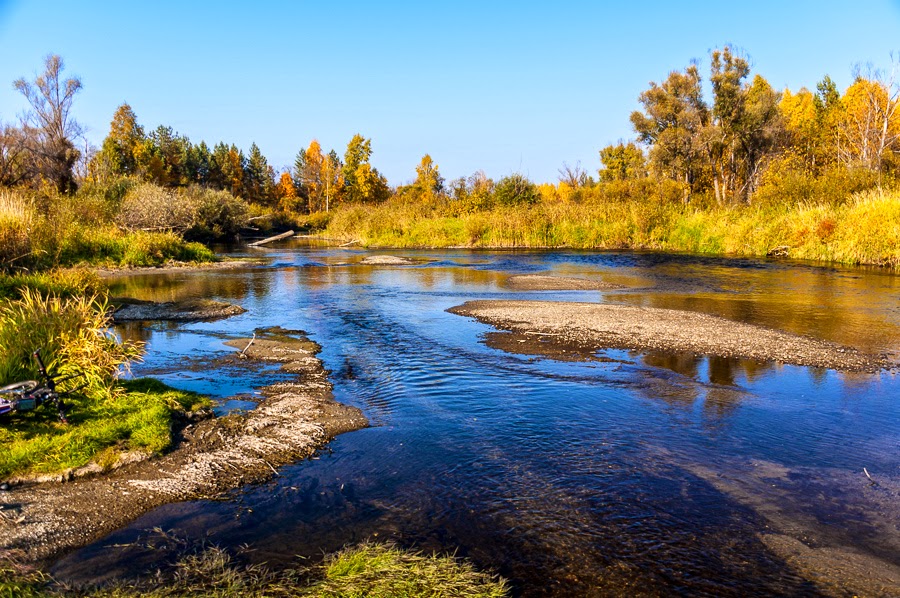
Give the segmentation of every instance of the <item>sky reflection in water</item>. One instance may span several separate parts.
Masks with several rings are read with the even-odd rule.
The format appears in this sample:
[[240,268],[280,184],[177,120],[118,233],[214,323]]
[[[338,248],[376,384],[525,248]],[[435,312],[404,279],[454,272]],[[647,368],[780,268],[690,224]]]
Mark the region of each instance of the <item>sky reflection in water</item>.
[[[218,502],[200,501],[161,507],[123,530],[57,563],[58,575],[91,579],[101,567],[113,576],[159,560],[164,551],[110,546],[136,542],[155,526],[230,546],[251,544],[250,559],[282,564],[368,538],[462,554],[509,577],[524,595],[647,594],[728,595],[816,595],[805,561],[787,563],[784,545],[797,538],[814,548],[851,548],[894,567],[900,566],[897,496],[900,479],[898,382],[891,374],[861,375],[713,357],[602,351],[603,360],[569,361],[499,352],[479,342],[491,328],[443,310],[473,298],[527,298],[612,302],[699,311],[851,345],[865,351],[896,352],[900,344],[900,277],[875,271],[818,268],[805,265],[631,253],[402,252],[428,261],[413,267],[358,266],[365,252],[301,247],[269,252],[273,265],[235,271],[136,276],[121,280],[113,292],[142,299],[209,297],[239,302],[248,313],[219,322],[126,327],[122,334],[150,342],[147,360],[134,371],[219,397],[251,397],[254,389],[282,375],[272,369],[221,372],[207,364],[230,351],[222,342],[273,325],[306,330],[322,347],[338,400],[362,407],[374,427],[337,438],[318,459],[288,467],[270,484],[245,488]],[[600,279],[627,287],[612,292],[511,292],[503,286],[508,275],[532,272]],[[880,480],[870,487],[863,467]]]

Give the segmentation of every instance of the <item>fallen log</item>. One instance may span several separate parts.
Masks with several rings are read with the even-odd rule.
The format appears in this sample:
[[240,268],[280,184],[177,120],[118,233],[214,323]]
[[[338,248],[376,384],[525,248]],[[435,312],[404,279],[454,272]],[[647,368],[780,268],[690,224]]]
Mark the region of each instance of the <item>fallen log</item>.
[[250,247],[255,247],[264,245],[272,242],[290,237],[294,235],[294,231],[291,230],[284,233],[263,239],[249,244]]

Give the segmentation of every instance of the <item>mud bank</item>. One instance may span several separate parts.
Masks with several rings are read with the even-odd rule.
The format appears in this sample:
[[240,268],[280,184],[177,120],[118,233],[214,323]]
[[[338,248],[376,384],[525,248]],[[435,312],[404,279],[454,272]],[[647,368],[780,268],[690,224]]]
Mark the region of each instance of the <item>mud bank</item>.
[[459,315],[468,316],[514,334],[508,341],[522,345],[542,343],[565,345],[582,350],[608,348],[690,353],[853,371],[873,372],[896,367],[886,356],[866,354],[851,348],[824,341],[699,313],[676,310],[587,303],[531,301],[492,300],[467,302],[448,311]]
[[248,483],[260,482],[276,474],[276,468],[310,456],[337,434],[365,427],[368,422],[359,410],[336,403],[322,363],[316,356],[319,346],[306,339],[240,339],[228,343],[245,350],[234,355],[234,359],[279,361],[285,370],[297,374],[296,380],[259,389],[265,399],[252,412],[187,424],[178,435],[176,449],[161,457],[125,465],[111,473],[64,482],[24,483],[0,494],[0,557],[12,557],[21,561],[38,562],[92,542],[121,527],[146,512],[166,503],[213,496]]
[[177,321],[190,321],[213,320],[225,318],[247,312],[244,308],[229,303],[207,299],[194,299],[176,302],[162,302],[144,301],[133,299],[116,299],[117,307],[112,317],[115,322],[158,320]]

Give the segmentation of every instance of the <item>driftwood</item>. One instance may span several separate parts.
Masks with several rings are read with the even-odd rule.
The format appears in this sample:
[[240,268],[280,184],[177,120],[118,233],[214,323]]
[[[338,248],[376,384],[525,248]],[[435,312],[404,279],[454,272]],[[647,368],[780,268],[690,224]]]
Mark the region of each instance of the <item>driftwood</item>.
[[290,237],[294,235],[294,231],[291,230],[284,233],[263,239],[249,244],[250,247],[255,247],[264,245],[272,242]]

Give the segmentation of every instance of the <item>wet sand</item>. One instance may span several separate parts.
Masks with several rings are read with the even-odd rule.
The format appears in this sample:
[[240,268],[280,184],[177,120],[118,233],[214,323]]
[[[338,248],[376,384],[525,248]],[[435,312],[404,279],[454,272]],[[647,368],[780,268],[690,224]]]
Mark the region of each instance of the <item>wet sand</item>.
[[883,355],[873,355],[825,341],[699,313],[675,310],[589,303],[501,300],[468,302],[447,311],[460,315],[474,317],[480,321],[515,334],[516,338],[510,340],[519,344],[545,342],[567,345],[584,350],[608,348],[690,353],[842,370],[872,372],[898,367]]
[[176,449],[160,457],[126,464],[110,473],[78,477],[68,481],[20,483],[0,493],[0,556],[28,562],[39,562],[99,539],[153,509],[166,503],[213,496],[248,483],[258,483],[276,475],[276,468],[309,457],[336,435],[365,427],[369,424],[359,410],[335,402],[323,363],[316,357],[319,346],[305,339],[239,339],[227,343],[243,350],[234,354],[233,359],[281,362],[284,370],[297,374],[296,380],[261,388],[264,400],[250,413],[183,423],[176,437]]

